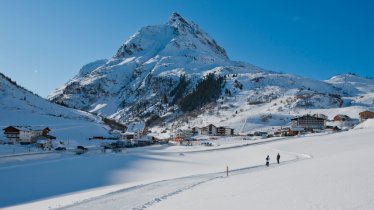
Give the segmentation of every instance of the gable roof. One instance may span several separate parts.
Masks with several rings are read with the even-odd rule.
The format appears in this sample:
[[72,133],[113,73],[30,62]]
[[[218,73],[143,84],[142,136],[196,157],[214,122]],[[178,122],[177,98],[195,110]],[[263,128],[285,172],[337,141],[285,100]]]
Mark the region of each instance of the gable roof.
[[343,118],[350,119],[350,117],[346,115],[340,114],[337,115],[333,117],[335,118],[338,117]]
[[3,129],[4,130],[24,131],[42,131],[46,129],[46,130],[50,131],[51,130],[47,127],[41,126],[9,126]]
[[207,126],[205,127],[218,127],[214,125],[214,124],[210,124]]
[[360,112],[359,115],[366,114],[374,114],[374,112],[368,111],[370,110],[367,110]]

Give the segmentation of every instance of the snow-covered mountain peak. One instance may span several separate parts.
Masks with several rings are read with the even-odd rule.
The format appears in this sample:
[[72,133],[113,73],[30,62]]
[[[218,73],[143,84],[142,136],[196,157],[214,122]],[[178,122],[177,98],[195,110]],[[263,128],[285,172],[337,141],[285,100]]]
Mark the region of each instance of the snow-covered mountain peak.
[[372,79],[364,78],[354,74],[341,74],[332,77],[328,80],[327,81],[327,82],[332,83],[370,83],[374,84],[374,79]]
[[293,110],[304,109],[313,109],[336,108],[353,105],[372,106],[373,102],[372,94],[365,94],[373,91],[363,84],[340,82],[346,79],[355,80],[352,75],[334,77],[328,81],[319,81],[302,78],[298,76],[267,71],[253,65],[240,62],[231,61],[223,48],[218,45],[213,39],[196,24],[184,18],[179,13],[173,13],[164,24],[143,27],[124,42],[112,59],[93,62],[83,67],[78,75],[48,97],[52,101],[126,122],[140,119],[154,125],[159,124],[179,124],[175,120],[183,118],[190,123],[204,124],[200,119],[188,119],[188,111],[194,110],[205,118],[219,118],[219,122],[223,124],[231,120],[244,120],[240,118],[230,119],[240,112],[250,115],[252,111],[258,108],[255,118],[270,113],[284,112],[284,116],[278,118],[285,124],[287,118]]
[[350,95],[354,96],[353,100],[356,102],[359,102],[359,104],[364,104],[372,106],[374,105],[374,79],[361,77],[357,75],[353,74],[342,74],[334,76],[328,80],[324,81],[335,86],[339,88]]
[[185,34],[189,33],[194,34],[195,38],[197,35],[201,35],[204,34],[205,36],[209,36],[199,28],[199,26],[192,22],[187,20],[178,13],[174,12],[170,17],[167,22],[166,25],[167,25],[175,29],[175,31],[178,35]]
[[176,27],[187,27],[191,28],[196,24],[191,23],[182,17],[179,13],[175,12],[173,12],[169,18],[168,23],[166,24]]
[[224,49],[217,44],[212,38],[195,24],[187,20],[177,13],[172,13],[167,23],[161,25],[147,26],[142,28],[137,32],[126,40],[124,44],[119,48],[117,52],[113,57],[114,60],[119,59],[124,59],[136,56],[136,57],[143,56],[142,60],[144,61],[148,60],[157,55],[164,56],[180,56],[198,58],[202,55],[212,57],[211,59],[206,59],[206,61],[213,60],[217,60],[228,61],[228,57]]
[[[228,57],[225,50],[220,46],[216,43],[216,41],[212,38],[205,32],[196,24],[192,22],[187,20],[178,13],[174,12],[170,17],[167,23],[167,25],[173,27],[175,32],[179,37],[183,37],[184,40],[179,40],[183,42],[186,40],[196,40],[204,45],[208,46],[214,53],[218,55],[224,59],[228,60]],[[196,45],[195,43],[189,43],[193,46],[192,47]]]

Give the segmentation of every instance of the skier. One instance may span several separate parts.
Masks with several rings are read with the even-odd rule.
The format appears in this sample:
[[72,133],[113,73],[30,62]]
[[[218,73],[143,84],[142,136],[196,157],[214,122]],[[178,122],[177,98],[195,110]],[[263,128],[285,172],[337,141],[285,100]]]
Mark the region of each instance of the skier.
[[269,163],[270,159],[269,154],[266,158],[266,166],[269,167]]
[[279,165],[280,161],[280,154],[278,152],[277,158],[277,162]]

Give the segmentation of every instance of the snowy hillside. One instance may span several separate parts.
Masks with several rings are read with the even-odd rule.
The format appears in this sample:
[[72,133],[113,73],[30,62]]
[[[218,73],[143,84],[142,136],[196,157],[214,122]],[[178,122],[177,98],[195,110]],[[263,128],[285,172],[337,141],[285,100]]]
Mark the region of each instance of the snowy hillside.
[[373,107],[374,105],[374,79],[363,78],[356,75],[350,74],[341,74],[343,75],[338,75],[333,77],[326,81],[328,83],[334,85],[334,86],[339,88],[350,97],[346,97],[347,101],[350,105],[356,105],[369,106]]
[[218,125],[230,126],[235,129],[237,133],[246,133],[250,131],[271,129],[278,126],[288,126],[292,117],[308,114],[324,114],[330,119],[339,114],[343,114],[347,115],[353,119],[359,120],[359,113],[365,110],[374,110],[374,99],[373,80],[363,78],[355,76],[353,77],[361,82],[343,82],[337,78],[351,77],[351,75],[342,75],[336,76],[326,82],[304,79],[292,75],[262,72],[260,73],[240,74],[234,79],[243,84],[242,91],[234,88],[230,90],[233,96],[229,97],[227,95],[220,99],[215,107],[211,109],[207,108],[193,120],[188,121],[184,120],[173,122],[170,126],[180,127],[184,128],[198,126],[203,126],[212,123]]
[[[50,100],[83,110],[104,115],[124,122],[139,118],[148,121],[152,126],[171,127],[191,127],[195,125],[205,125],[209,122],[230,125],[242,132],[258,127],[278,125],[287,125],[291,116],[304,113],[306,109],[335,109],[355,106],[354,110],[361,110],[373,107],[372,89],[364,90],[366,85],[372,85],[372,80],[358,79],[348,83],[339,76],[327,81],[319,81],[307,79],[292,75],[267,71],[253,65],[240,62],[231,61],[223,48],[218,45],[211,37],[195,24],[185,19],[177,13],[173,13],[165,24],[145,27],[126,40],[110,60],[99,60],[84,66],[76,76],[62,87],[56,90],[49,96]],[[207,80],[209,74],[214,74],[216,79]]]
[[102,126],[99,118],[89,113],[61,106],[48,101],[19,86],[9,78],[0,73],[0,127],[3,128],[12,125],[33,126],[37,125],[44,126],[51,128],[51,134],[56,136],[60,140],[67,140],[65,139],[80,141],[86,140],[93,135],[98,134],[103,135],[107,133],[107,129]]

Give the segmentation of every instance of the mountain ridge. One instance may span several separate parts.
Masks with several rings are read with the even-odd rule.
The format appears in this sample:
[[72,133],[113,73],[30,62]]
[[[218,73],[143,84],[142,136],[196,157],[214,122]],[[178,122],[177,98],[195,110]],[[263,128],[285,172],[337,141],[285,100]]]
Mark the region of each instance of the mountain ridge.
[[[210,74],[224,78],[221,88],[221,93],[212,105],[202,104],[198,113],[211,112],[205,108],[216,110],[228,103],[230,97],[239,98],[249,106],[259,106],[273,103],[278,100],[277,109],[284,110],[326,108],[337,108],[356,104],[356,98],[361,97],[364,92],[359,92],[355,83],[347,89],[338,80],[321,81],[303,78],[293,75],[268,71],[254,65],[236,61],[231,61],[223,48],[216,43],[210,36],[194,23],[187,20],[177,13],[173,13],[165,24],[144,27],[128,38],[119,48],[112,58],[104,62],[104,60],[91,63],[83,67],[80,71],[88,74],[79,74],[49,96],[49,100],[56,102],[63,102],[69,106],[102,115],[124,122],[136,120],[152,120],[159,119],[158,124],[173,123],[177,119],[185,118],[189,114],[181,110],[180,104],[176,103],[175,97],[171,92],[179,86],[181,76],[187,80],[178,96],[184,98],[191,94],[202,81]],[[374,103],[370,102],[372,95],[367,93],[364,101],[360,101],[359,106],[372,107]],[[94,69],[88,68],[92,66],[97,67]]]

